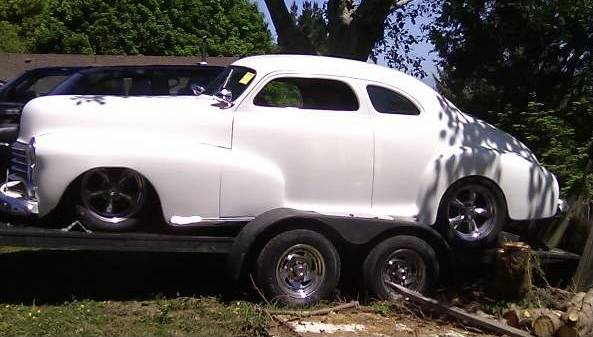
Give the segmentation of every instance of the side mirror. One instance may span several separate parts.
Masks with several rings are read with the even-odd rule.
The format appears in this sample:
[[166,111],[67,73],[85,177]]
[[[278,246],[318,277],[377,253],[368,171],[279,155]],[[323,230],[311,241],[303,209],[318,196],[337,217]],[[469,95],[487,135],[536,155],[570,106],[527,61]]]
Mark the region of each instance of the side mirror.
[[216,97],[227,103],[232,103],[232,92],[227,89],[223,89],[215,93],[215,97]]
[[202,94],[205,90],[205,88],[204,87],[194,83],[195,84],[191,84],[190,89],[191,87],[192,93],[196,96],[198,96]]

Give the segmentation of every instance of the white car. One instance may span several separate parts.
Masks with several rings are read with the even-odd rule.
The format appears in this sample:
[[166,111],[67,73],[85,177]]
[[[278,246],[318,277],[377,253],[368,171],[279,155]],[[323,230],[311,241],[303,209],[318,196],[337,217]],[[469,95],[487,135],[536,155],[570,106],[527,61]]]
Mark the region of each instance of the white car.
[[59,206],[77,206],[84,223],[97,230],[122,231],[143,225],[142,218],[157,211],[170,226],[208,225],[250,220],[269,210],[283,207],[329,214],[387,219],[409,218],[421,224],[435,226],[451,243],[468,246],[491,244],[505,223],[517,220],[533,220],[554,216],[561,202],[556,177],[540,165],[530,150],[513,137],[460,111],[438,93],[414,78],[387,68],[358,61],[314,56],[274,55],[243,58],[231,65],[205,90],[196,87],[199,97],[154,97],[56,96],[39,98],[28,103],[23,112],[18,140],[13,146],[13,158],[8,181],[1,189],[6,213],[44,217]]

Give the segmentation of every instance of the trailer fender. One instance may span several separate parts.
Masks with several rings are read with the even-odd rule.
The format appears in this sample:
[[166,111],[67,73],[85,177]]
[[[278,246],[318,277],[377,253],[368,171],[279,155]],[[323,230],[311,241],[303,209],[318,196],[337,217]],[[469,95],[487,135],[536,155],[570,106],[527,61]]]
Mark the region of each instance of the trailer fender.
[[265,237],[269,234],[274,235],[284,231],[299,228],[307,228],[319,231],[339,245],[361,247],[367,245],[376,245],[384,239],[396,235],[411,235],[416,236],[424,240],[441,253],[440,260],[448,259],[450,248],[444,239],[431,227],[412,222],[342,216],[326,215],[314,212],[285,208],[279,208],[265,212],[244,226],[235,239],[227,258],[227,270],[232,280],[238,280],[241,276],[247,256],[260,238]]

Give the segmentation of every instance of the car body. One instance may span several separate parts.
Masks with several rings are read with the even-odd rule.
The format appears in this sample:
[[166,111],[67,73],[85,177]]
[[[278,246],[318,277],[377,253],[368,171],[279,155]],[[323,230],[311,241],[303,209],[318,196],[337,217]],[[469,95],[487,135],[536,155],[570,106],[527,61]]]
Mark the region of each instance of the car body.
[[[50,95],[88,95],[101,96],[105,95],[128,96],[142,96],[193,95],[192,85],[205,86],[222,71],[225,67],[204,65],[171,65],[119,66],[55,67],[35,68],[24,73],[0,89],[0,143],[10,144],[16,140],[21,110],[24,105],[33,98]],[[9,150],[0,148],[0,172],[5,172],[9,156]]]
[[[492,193],[484,199],[496,197],[500,221],[540,219],[555,215],[559,204],[559,187],[555,176],[541,166],[530,150],[512,136],[460,111],[451,103],[425,84],[400,72],[364,62],[314,56],[276,55],[249,57],[235,62],[199,97],[161,97],[143,98],[102,97],[98,100],[87,96],[47,97],[30,101],[23,113],[18,141],[14,146],[18,156],[29,161],[12,171],[11,181],[2,188],[4,202],[13,214],[34,214],[41,218],[58,206],[73,185],[89,172],[104,168],[125,168],[137,173],[156,193],[165,222],[173,226],[213,224],[249,219],[275,208],[290,208],[327,214],[388,219],[407,218],[426,225],[437,224],[444,199],[454,187],[475,184],[487,186]],[[490,210],[471,205],[471,200],[462,202],[464,212],[450,218],[452,228],[461,219],[471,229],[471,215]],[[116,224],[124,219],[120,216],[106,219]],[[457,196],[447,202],[457,203]]]

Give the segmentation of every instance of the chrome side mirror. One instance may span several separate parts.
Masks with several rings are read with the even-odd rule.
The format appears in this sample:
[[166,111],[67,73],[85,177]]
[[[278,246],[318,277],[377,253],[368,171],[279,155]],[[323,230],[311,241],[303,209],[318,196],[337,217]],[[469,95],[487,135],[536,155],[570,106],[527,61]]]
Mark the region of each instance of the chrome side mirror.
[[221,89],[220,91],[216,92],[215,97],[219,98],[224,101],[228,103],[231,103],[232,101],[232,92],[227,89]]
[[213,97],[218,101],[221,103],[225,104],[227,109],[233,105],[232,100],[232,93],[230,90],[226,89],[221,89],[221,90],[215,93]]
[[197,84],[191,84],[190,87],[192,91],[192,93],[196,96],[198,96],[202,94],[205,90],[205,88],[204,87]]

